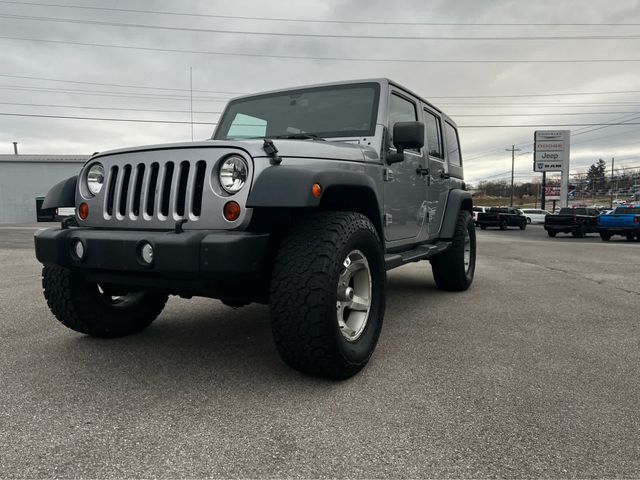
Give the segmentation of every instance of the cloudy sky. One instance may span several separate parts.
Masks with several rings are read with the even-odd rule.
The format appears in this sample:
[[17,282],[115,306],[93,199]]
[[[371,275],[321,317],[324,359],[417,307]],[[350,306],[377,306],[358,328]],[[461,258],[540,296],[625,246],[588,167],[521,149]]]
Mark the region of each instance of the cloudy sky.
[[[218,1],[190,0],[41,0],[14,1],[0,0],[0,138],[0,153],[12,153],[12,141],[18,141],[21,153],[85,153],[132,145],[190,140],[189,68],[193,69],[194,138],[209,138],[226,99],[245,93],[312,83],[374,77],[389,77],[416,91],[451,115],[460,126],[467,180],[504,179],[510,174],[510,153],[504,151],[514,143],[521,151],[516,159],[516,176],[522,181],[540,176],[531,172],[533,131],[547,127],[572,129],[572,170],[580,170],[600,157],[631,167],[640,165],[640,0],[428,0],[383,1],[379,0]],[[52,118],[60,116],[179,122],[161,123]]]

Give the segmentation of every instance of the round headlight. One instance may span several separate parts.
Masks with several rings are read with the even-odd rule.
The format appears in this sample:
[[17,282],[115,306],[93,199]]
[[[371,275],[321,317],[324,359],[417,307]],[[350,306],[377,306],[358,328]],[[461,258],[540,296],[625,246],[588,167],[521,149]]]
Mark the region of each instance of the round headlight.
[[95,163],[88,170],[86,179],[87,183],[87,187],[89,191],[92,195],[97,195],[101,191],[104,181],[104,167],[99,163]]
[[221,165],[219,172],[219,179],[221,187],[228,193],[233,194],[241,190],[246,182],[248,174],[248,166],[246,162],[242,157],[236,156],[229,156]]

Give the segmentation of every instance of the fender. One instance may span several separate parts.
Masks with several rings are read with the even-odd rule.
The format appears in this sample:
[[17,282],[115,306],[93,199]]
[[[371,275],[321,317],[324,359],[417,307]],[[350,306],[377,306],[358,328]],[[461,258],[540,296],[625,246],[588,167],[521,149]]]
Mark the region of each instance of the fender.
[[470,193],[466,191],[458,189],[451,189],[449,193],[444,214],[443,221],[440,233],[440,238],[447,239],[453,238],[458,214],[460,210],[467,210],[470,214],[472,211],[472,197]]
[[61,207],[75,207],[75,196],[78,176],[74,176],[62,181],[52,187],[47,193],[41,208],[45,209]]
[[323,193],[332,187],[341,186],[348,186],[365,187],[375,193],[376,189],[372,179],[360,171],[352,171],[339,169],[327,170],[323,161],[322,170],[314,170],[310,167],[286,166],[273,166],[264,170],[256,180],[247,200],[247,207],[253,208],[262,207],[318,207],[322,198],[315,198],[312,193],[312,187],[315,182],[321,185]]

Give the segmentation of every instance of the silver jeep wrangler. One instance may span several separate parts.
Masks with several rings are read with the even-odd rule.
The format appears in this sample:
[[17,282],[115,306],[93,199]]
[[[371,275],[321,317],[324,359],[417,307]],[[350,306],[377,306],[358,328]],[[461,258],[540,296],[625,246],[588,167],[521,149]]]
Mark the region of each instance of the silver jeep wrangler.
[[241,97],[229,102],[210,141],[146,146],[95,153],[78,174],[49,190],[42,208],[75,207],[76,216],[64,221],[60,229],[42,230],[35,235],[36,258],[43,263],[43,288],[49,307],[61,323],[78,332],[99,337],[117,337],[141,331],[161,313],[169,295],[213,297],[235,308],[255,301],[270,304],[273,338],[284,362],[300,371],[336,379],[348,378],[362,369],[374,351],[384,317],[386,271],[410,262],[428,259],[438,288],[461,292],[470,286],[474,277],[476,245],[471,196],[465,189],[457,128],[448,116],[412,92],[385,78],[310,86]]

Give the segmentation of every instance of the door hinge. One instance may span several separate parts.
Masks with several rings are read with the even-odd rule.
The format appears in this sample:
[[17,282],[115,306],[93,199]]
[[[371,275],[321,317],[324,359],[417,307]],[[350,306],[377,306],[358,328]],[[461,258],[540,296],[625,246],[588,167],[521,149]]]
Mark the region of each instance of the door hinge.
[[392,215],[388,213],[385,213],[383,216],[383,222],[385,227],[386,227],[392,224]]
[[393,179],[393,172],[392,170],[388,168],[384,168],[383,171],[383,180],[386,182],[392,181]]

